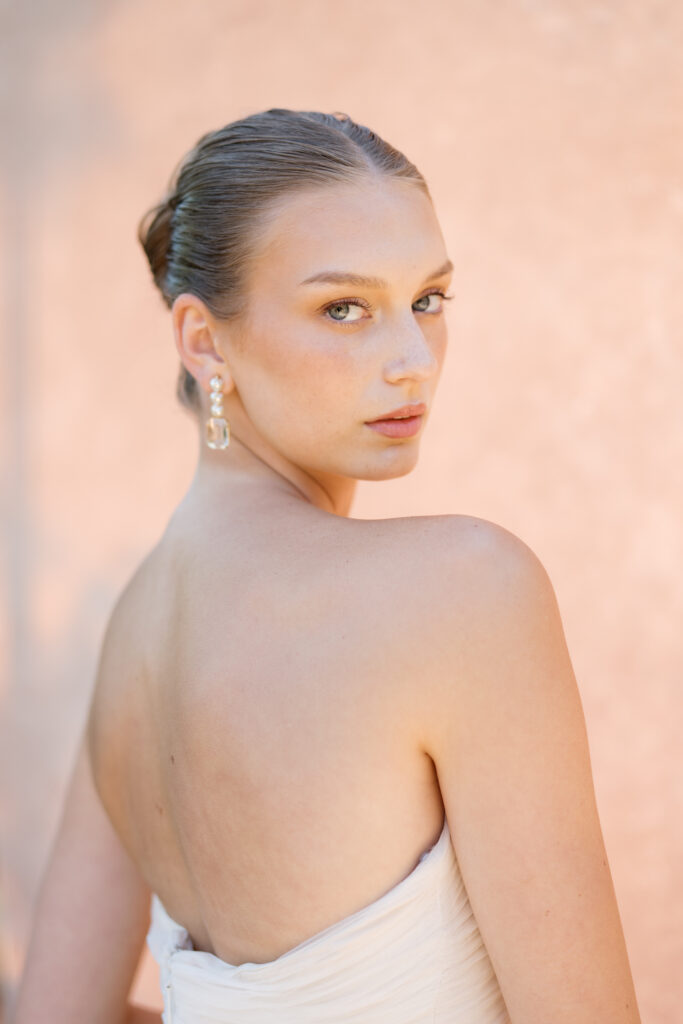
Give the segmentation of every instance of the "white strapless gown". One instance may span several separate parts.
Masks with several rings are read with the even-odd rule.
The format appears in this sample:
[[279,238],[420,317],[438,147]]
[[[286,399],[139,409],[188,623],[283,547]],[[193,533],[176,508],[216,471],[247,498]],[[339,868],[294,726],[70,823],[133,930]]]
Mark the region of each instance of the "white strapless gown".
[[232,965],[205,951],[195,951],[186,929],[170,918],[157,895],[153,894],[147,943],[159,966],[164,1001],[163,1024],[419,1024],[510,1024],[509,1016],[467,896],[445,819],[438,842],[422,854],[416,866],[404,879],[372,903],[327,928],[269,962]]

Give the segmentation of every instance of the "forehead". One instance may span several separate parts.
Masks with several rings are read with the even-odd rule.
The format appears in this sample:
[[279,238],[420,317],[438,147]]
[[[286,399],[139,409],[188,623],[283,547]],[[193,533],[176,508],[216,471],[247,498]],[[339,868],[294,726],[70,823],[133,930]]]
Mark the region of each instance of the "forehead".
[[391,278],[428,272],[445,259],[444,242],[431,200],[416,184],[399,179],[379,176],[371,179],[331,184],[287,194],[270,206],[264,217],[259,234],[258,255],[252,268],[252,283],[276,283],[280,286],[292,287],[321,270],[340,270]]

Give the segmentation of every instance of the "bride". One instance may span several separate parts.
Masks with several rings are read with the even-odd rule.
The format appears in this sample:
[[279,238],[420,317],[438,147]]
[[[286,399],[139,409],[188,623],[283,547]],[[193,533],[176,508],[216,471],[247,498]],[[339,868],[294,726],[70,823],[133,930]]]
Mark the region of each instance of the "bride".
[[640,1018],[596,805],[584,717],[551,581],[533,550],[501,525],[463,514],[359,520],[350,517],[357,480],[387,480],[408,475],[417,463],[447,349],[445,310],[453,270],[426,183],[407,157],[349,116],[273,108],[204,135],[176,169],[166,196],[141,221],[139,236],[169,314],[181,366],[177,394],[199,427],[195,475],[158,541],[129,579],[111,614],[59,829],[39,896],[13,1024],[116,1024],[160,1021],[159,1013],[131,1005],[128,992],[146,939],[160,966],[165,1024],[323,1022],[371,1024],[638,1024]]

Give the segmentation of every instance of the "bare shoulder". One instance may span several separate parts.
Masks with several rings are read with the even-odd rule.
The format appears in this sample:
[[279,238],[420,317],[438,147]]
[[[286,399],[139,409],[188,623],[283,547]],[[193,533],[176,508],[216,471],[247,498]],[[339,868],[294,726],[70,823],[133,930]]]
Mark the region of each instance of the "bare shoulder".
[[140,625],[144,620],[142,613],[147,604],[146,617],[153,613],[153,608],[149,603],[152,596],[149,592],[152,578],[150,568],[154,558],[153,549],[135,566],[116,596],[108,617],[105,622],[100,646],[95,685],[96,692],[106,687],[108,680],[116,675],[117,659],[128,659],[132,645],[136,644],[142,635]]
[[[421,568],[420,581],[431,601],[440,598],[438,624],[455,639],[454,628],[460,619],[470,629],[478,617],[484,626],[491,615],[506,604],[513,610],[521,610],[520,600],[534,596],[553,601],[554,593],[548,573],[535,551],[521,538],[501,525],[489,520],[469,515],[447,515],[418,517],[404,521],[414,533],[418,565],[412,568]],[[433,620],[437,609],[432,606],[429,610]],[[404,544],[404,537],[397,540]]]
[[107,803],[111,802],[108,792],[117,781],[116,767],[119,747],[129,733],[131,721],[136,716],[136,698],[143,683],[142,676],[147,660],[147,649],[154,630],[154,616],[159,613],[159,582],[155,579],[154,562],[156,549],[152,549],[131,572],[115,599],[103,630],[88,710],[86,736],[93,776],[101,798]]
[[[444,569],[452,568],[460,571],[469,563],[481,570],[488,568],[494,579],[508,563],[521,569],[526,566],[530,570],[543,571],[542,563],[531,547],[521,538],[500,524],[480,517],[462,514],[420,517],[415,520],[420,526],[426,548],[432,547],[434,553],[441,558]],[[448,584],[449,576],[444,571],[443,581]]]
[[[418,578],[423,600],[418,604],[420,636],[431,671],[420,679],[417,716],[423,724],[424,747],[453,742],[453,722],[446,725],[443,708],[451,704],[463,709],[466,701],[497,701],[497,687],[505,685],[506,675],[496,663],[496,659],[507,660],[510,645],[523,644],[530,654],[533,633],[537,641],[562,643],[564,639],[558,604],[550,577],[537,553],[520,537],[496,522],[470,515],[446,515],[415,518],[413,528],[416,532],[416,559],[411,568]],[[442,729],[448,729],[445,736],[438,735]]]
[[639,1017],[627,953],[596,802],[586,724],[554,587],[537,554],[520,538],[496,524],[461,518],[438,527],[446,540],[436,585],[442,602],[431,635],[433,653],[420,689],[424,748],[434,762],[455,852],[473,913],[494,968],[512,1020],[552,1020],[557,1024],[588,1024],[593,1021],[638,1024]]
[[[471,670],[490,648],[492,630],[515,629],[514,616],[547,615],[550,606],[557,612],[553,585],[539,557],[524,540],[501,525],[476,516],[449,514],[363,521],[364,541],[357,545],[352,558],[348,558],[348,546],[342,548],[355,588],[383,591],[388,603],[388,626],[395,629],[395,617],[402,613],[390,599],[395,594],[404,602],[407,588],[415,595],[410,610],[413,642],[419,645],[421,655],[430,659],[430,686],[425,690],[423,677],[420,681],[421,700],[445,686],[451,694],[458,684],[469,685]],[[432,656],[436,648],[441,660]],[[471,658],[467,668],[463,659]]]
[[439,657],[432,661],[434,671],[422,692],[426,746],[434,753],[452,753],[455,743],[464,753],[472,736],[472,716],[487,716],[499,710],[522,706],[533,694],[533,684],[580,709],[580,699],[555,588],[547,570],[537,553],[522,538],[493,521],[467,516],[449,516],[433,526],[426,564],[434,569],[431,580],[426,580],[428,591],[438,601],[428,636],[438,647]]
[[[392,678],[405,677],[414,740],[428,752],[440,741],[439,730],[445,728],[444,707],[459,706],[472,698],[495,700],[495,683],[485,687],[483,675],[503,685],[503,676],[494,669],[494,632],[504,648],[503,627],[512,636],[517,628],[514,617],[527,615],[527,623],[554,602],[554,591],[540,559],[524,540],[495,522],[471,515],[452,514],[363,521],[361,532],[368,533],[347,563],[347,577],[362,602],[369,593],[377,610],[373,616],[373,632],[392,655]],[[452,744],[454,724],[450,722],[445,742]]]

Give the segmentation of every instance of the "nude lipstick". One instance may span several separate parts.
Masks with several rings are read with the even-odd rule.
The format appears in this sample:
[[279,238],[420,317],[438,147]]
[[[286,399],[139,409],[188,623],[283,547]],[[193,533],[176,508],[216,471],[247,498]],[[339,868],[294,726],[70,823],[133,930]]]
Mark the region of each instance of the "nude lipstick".
[[420,403],[401,407],[372,421],[366,421],[366,425],[385,436],[398,438],[414,436],[420,430],[423,420],[423,414],[426,410],[425,403]]

